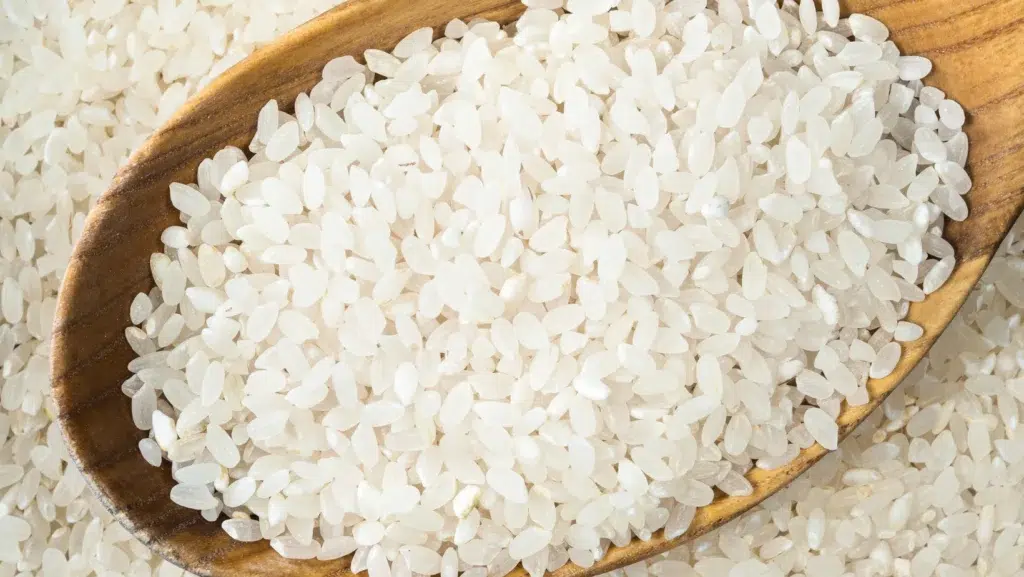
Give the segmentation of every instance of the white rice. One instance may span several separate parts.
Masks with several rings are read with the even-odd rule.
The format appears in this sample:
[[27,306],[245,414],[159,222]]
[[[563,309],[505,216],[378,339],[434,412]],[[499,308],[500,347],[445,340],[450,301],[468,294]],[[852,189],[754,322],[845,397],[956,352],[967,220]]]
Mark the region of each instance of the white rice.
[[[636,0],[629,6],[573,6],[587,27],[541,45],[570,16],[534,5],[517,23],[514,38],[491,23],[452,24],[447,38],[431,41],[429,30],[415,30],[391,53],[367,51],[365,69],[348,56],[329,63],[319,86],[296,101],[294,117],[271,102],[261,111],[251,159],[231,148],[204,162],[197,184],[171,190],[184,224],[165,230],[166,255],[153,255],[158,292],[143,335],[128,335],[137,351],[160,350],[166,365],[132,396],[138,425],[151,427],[183,486],[207,485],[223,497],[215,504],[192,490],[176,497],[187,506],[259,519],[259,531],[285,557],[313,558],[331,537],[352,535],[357,560],[372,572],[442,570],[451,543],[461,571],[478,567],[499,572],[521,560],[536,573],[565,561],[592,564],[608,546],[667,527],[680,534],[697,506],[708,504],[714,487],[730,495],[750,494],[747,469],[781,467],[812,441],[836,449],[839,403],[866,403],[865,379],[891,375],[905,343],[921,336],[920,326],[901,320],[908,302],[939,289],[956,263],[951,253],[929,260],[923,238],[941,233],[943,215],[962,220],[970,178],[949,156],[915,73],[920,61],[899,56],[881,23],[863,15],[803,41],[803,33],[819,29],[818,15],[762,2],[745,13],[734,5],[690,13]],[[835,58],[798,88],[785,74],[803,74],[782,53],[788,48]],[[155,409],[162,379],[186,383],[191,395],[174,393],[172,416]],[[896,117],[916,124],[910,151],[888,138]],[[948,141],[958,132],[957,108],[928,92],[949,120],[943,133]],[[360,483],[330,482],[332,466],[360,472]],[[825,2],[822,27],[839,25],[837,4]],[[703,58],[720,62],[710,77],[693,76]],[[910,187],[930,169],[937,175],[910,200]],[[657,33],[668,52],[652,52],[646,39]],[[231,524],[225,529],[250,540],[249,526]],[[579,73],[565,73],[560,63],[585,61]],[[789,547],[776,541],[765,556],[774,559]],[[369,83],[372,74],[405,81]]]
[[[2,4],[7,27],[1,40],[14,65],[0,69],[6,88],[0,102],[4,110],[2,188],[11,197],[0,204],[0,259],[7,271],[1,290],[0,356],[5,363],[0,404],[0,561],[18,574],[73,575],[108,572],[179,577],[182,571],[156,558],[122,529],[84,488],[84,479],[68,462],[58,429],[50,424],[46,348],[59,280],[93,199],[106,188],[118,164],[196,88],[262,43],[328,5],[306,0],[268,13],[241,2],[172,6],[142,1],[39,5],[11,0]],[[1019,331],[1021,244],[1009,239],[979,289],[921,369],[839,452],[740,522],[648,564],[629,567],[628,576],[724,573],[828,576],[857,572],[912,575],[928,571],[940,551],[933,575],[1012,574],[1021,567],[1014,548],[1019,535],[1015,491],[1020,476],[1004,459],[1018,460],[1022,450],[1014,444],[1019,368],[1014,362]],[[939,125],[931,127],[946,144],[948,160],[962,168],[967,150],[964,133],[949,134],[963,122],[955,104],[933,89],[893,84],[890,90],[892,109],[913,119],[914,94],[937,115]],[[179,303],[185,292],[171,283],[168,293],[153,292],[149,311],[137,298],[128,339],[139,355],[154,353],[159,332],[172,314],[162,303]],[[222,253],[226,275],[247,270],[248,258],[214,227],[205,227],[198,237]],[[280,311],[277,328],[300,344],[320,338],[307,316]],[[674,536],[689,524],[694,508],[678,505],[655,509],[648,518]],[[320,557],[337,558],[356,552],[356,566],[366,568],[370,551],[358,551],[349,535],[324,536]],[[164,381],[163,398],[180,412],[197,396],[183,378]],[[916,204],[939,186],[939,166],[921,171],[905,194]],[[455,532],[456,545],[492,524],[471,505]],[[248,181],[239,158],[226,157],[221,187],[230,195]],[[568,555],[550,547],[523,560],[532,573],[564,562]],[[215,494],[247,502],[259,483],[245,476]],[[314,114],[314,126],[337,137],[346,130],[338,114]],[[939,260],[953,254],[931,231],[921,241],[928,255]],[[875,349],[856,338],[850,342],[850,358],[870,364]],[[443,553],[440,570],[451,576],[460,563],[454,546]],[[724,218],[722,196],[699,207],[701,216]],[[418,556],[410,551],[397,554],[391,572],[404,573]],[[847,28],[861,41],[882,43],[852,17]],[[296,555],[313,548],[280,537],[272,545]],[[913,135],[902,123],[891,134],[900,147],[912,147]],[[312,175],[306,203],[321,207],[324,193]],[[188,332],[201,328],[205,316],[182,310]],[[210,287],[225,287],[190,265],[181,269]],[[666,244],[680,256],[705,239],[695,234],[690,242]],[[623,31],[631,24],[626,4],[609,22]],[[297,122],[304,133],[310,132],[308,107],[297,103]],[[455,22],[446,28],[451,38],[463,38],[473,26]],[[120,55],[101,72],[94,49]],[[723,14],[744,14],[746,3],[721,2]],[[238,520],[236,533],[248,526],[252,538],[262,538],[257,522]],[[893,266],[893,273],[914,278],[926,268]],[[946,190],[935,196],[941,210],[955,209]],[[338,78],[358,79],[344,62],[336,67]],[[534,7],[560,8],[561,0],[534,0]],[[826,22],[803,17],[800,26],[824,29]],[[707,36],[694,24],[692,51]],[[144,387],[138,377],[124,385],[134,395]],[[249,298],[233,284],[223,289],[234,298]],[[378,547],[371,555],[376,568],[387,558]],[[575,561],[594,560],[593,552],[573,552]],[[652,459],[635,456],[637,465],[647,472]],[[583,2],[598,12],[614,3]],[[505,567],[512,558],[497,555],[495,569]],[[248,441],[241,430],[231,438],[240,446]],[[668,170],[663,153],[654,155],[658,167]],[[480,577],[487,571],[479,566],[463,574]],[[784,14],[781,19],[788,30],[798,21]],[[193,261],[213,262],[202,249]],[[159,44],[169,34],[181,42]],[[200,34],[182,34],[188,23]],[[416,515],[426,531],[428,515]],[[917,64],[897,61],[901,71]],[[942,186],[961,186],[943,177]]]

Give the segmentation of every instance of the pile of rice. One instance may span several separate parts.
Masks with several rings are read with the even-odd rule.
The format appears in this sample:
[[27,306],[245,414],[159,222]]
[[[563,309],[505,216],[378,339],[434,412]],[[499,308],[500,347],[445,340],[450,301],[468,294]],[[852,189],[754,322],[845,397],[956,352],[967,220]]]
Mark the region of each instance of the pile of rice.
[[902,320],[909,305],[940,287],[956,265],[952,249],[941,237],[943,218],[966,218],[966,141],[961,107],[920,82],[932,66],[925,58],[900,56],[882,23],[858,14],[840,24],[835,4],[781,10],[772,2],[655,5],[635,0],[629,5],[571,1],[564,10],[533,6],[512,26],[453,20],[436,42],[427,28],[412,32],[389,53],[369,49],[364,66],[348,55],[329,62],[318,85],[295,101],[293,115],[272,102],[263,107],[249,153],[229,147],[201,164],[196,185],[173,184],[169,195],[183,222],[162,232],[165,250],[150,259],[156,287],[133,301],[127,339],[138,355],[125,386],[137,426],[152,433],[139,447],[151,465],[172,462],[174,503],[200,511],[238,541],[268,540],[285,557],[331,559],[353,554],[352,569],[371,574],[504,574],[520,563],[535,577],[569,562],[590,567],[612,543],[682,534],[716,489],[728,495],[749,495],[748,469],[781,467],[814,442],[835,450],[840,407],[867,403],[866,379],[887,377],[900,359],[900,343],[920,337],[922,327]]
[[[81,475],[67,466],[67,456],[58,434],[47,415],[46,342],[55,293],[63,267],[91,200],[104,189],[119,161],[195,87],[223,67],[221,55],[236,59],[252,49],[252,42],[267,40],[278,26],[286,28],[312,13],[272,13],[239,3],[226,7],[166,3],[151,7],[114,1],[80,5],[62,17],[60,6],[26,6],[10,0],[3,5],[7,18],[0,39],[13,57],[0,72],[5,91],[0,106],[3,120],[3,194],[10,197],[0,202],[0,257],[5,268],[1,311],[5,322],[0,331],[0,357],[4,368],[0,404],[0,491],[0,575],[40,571],[48,575],[75,575],[109,572],[137,575],[157,573],[170,577],[181,575],[179,570],[153,559],[85,491]],[[838,451],[787,491],[770,500],[765,506],[724,530],[647,565],[637,565],[625,571],[631,576],[688,574],[692,565],[700,575],[796,574],[815,575],[864,574],[933,575],[1010,574],[1020,569],[1020,498],[1012,488],[1021,480],[1016,464],[1024,453],[1012,436],[1017,423],[1018,355],[1023,335],[1019,329],[1024,245],[1009,239],[980,289],[926,363],[893,399]],[[722,423],[716,426],[711,413],[693,424],[693,438],[699,448],[700,463],[727,463],[731,474],[770,458],[770,453],[757,454],[753,444],[734,454],[722,448],[716,460],[711,447],[724,445],[725,439],[711,433],[706,444],[704,431],[720,427],[723,436],[736,416],[749,413],[749,407],[727,404],[724,391],[736,386],[742,361],[739,368],[730,367],[723,372]],[[939,94],[910,82],[918,97],[903,119],[917,124],[935,122],[936,134],[947,143],[947,162],[965,150],[946,131],[957,110]],[[814,400],[798,388],[778,387],[778,398],[771,396],[773,409],[788,399],[792,412],[782,422],[794,438],[786,446],[800,446],[802,418],[816,406],[827,410],[831,398]],[[685,282],[713,295],[742,294],[743,285],[736,286],[736,271],[709,259],[707,278],[695,275],[697,262]],[[497,528],[513,507],[498,508],[498,493],[488,477],[498,467],[483,459],[487,474],[474,511],[480,513],[480,530]],[[631,463],[634,447],[646,447],[620,435],[645,434],[645,430],[619,429],[601,407],[600,432],[580,436],[569,419],[564,419],[575,436],[593,443],[628,443]],[[950,165],[940,170],[938,160],[928,162],[945,190],[930,199],[949,217],[961,217],[951,194],[959,184]],[[554,192],[540,190],[534,197],[538,228],[558,215]],[[626,521],[640,532],[656,527],[674,496],[666,496],[637,523]],[[391,572],[409,571],[412,561],[424,561],[427,555],[409,546],[394,556]],[[875,207],[866,188],[864,204],[854,209],[875,221],[882,220],[875,212],[896,217],[900,209]],[[686,218],[715,218],[714,205],[706,212],[687,212],[684,205],[681,218],[664,206],[654,209],[677,219],[674,228],[691,223]],[[695,366],[707,351],[697,350],[707,335],[681,333]],[[921,242],[931,259],[917,271],[921,280],[947,256]],[[842,349],[844,336],[837,333],[836,366],[851,366],[853,346]],[[881,350],[891,335],[869,343],[879,330],[870,335],[854,328],[847,346],[864,336],[873,349]],[[874,255],[871,266],[887,258],[888,264],[908,258],[891,246],[881,257]],[[668,413],[626,414],[628,422],[654,421]],[[786,175],[790,169],[785,156],[763,163]],[[732,284],[721,294],[708,289],[716,274]],[[884,155],[853,161],[854,166],[873,166],[890,158]],[[241,159],[231,150],[213,162],[233,166]],[[712,82],[739,69],[710,67]],[[58,85],[42,79],[55,70],[69,71]],[[613,454],[616,484],[627,454]],[[658,295],[667,302],[695,304],[680,294]],[[858,321],[843,311],[836,326],[855,327]],[[897,69],[901,73],[925,70],[913,59]],[[696,398],[709,392],[692,382],[685,392]],[[278,127],[293,121],[302,126],[299,109],[293,119],[278,114]],[[678,15],[692,9],[696,3],[673,3]],[[181,420],[168,396],[165,416]],[[635,494],[612,485],[605,494],[631,496]],[[456,240],[475,238],[476,230],[461,229]],[[185,322],[178,343],[196,334]],[[820,351],[802,359],[809,373]],[[398,393],[393,386],[382,395],[361,398],[360,403]],[[147,324],[144,318],[143,328],[165,329],[167,320]],[[542,387],[535,402],[547,404],[551,397]],[[886,326],[877,314],[864,329]],[[440,381],[432,387],[438,393],[456,388]],[[415,471],[404,486],[416,489],[419,472]],[[298,147],[313,148],[305,129]],[[921,238],[936,236],[936,219]],[[527,252],[531,233],[518,231]],[[608,388],[617,391],[626,381],[613,379]],[[632,4],[623,2],[620,12],[638,12]],[[447,341],[442,348],[428,348],[451,357]],[[193,288],[211,288],[200,274],[201,283],[191,283]],[[639,409],[657,409],[653,402],[642,401]],[[863,279],[857,276],[850,289],[862,288]],[[210,69],[211,54],[219,57],[215,71]],[[628,229],[636,228],[636,220],[627,213]],[[527,499],[539,489],[531,479]],[[690,158],[684,153],[681,171],[689,167]],[[551,545],[548,563],[559,559]],[[462,312],[446,304],[445,315]],[[147,337],[157,346],[159,330]],[[151,299],[150,304],[158,311],[163,301]],[[256,145],[265,155],[270,141]],[[537,353],[523,351],[519,355],[530,360]],[[473,346],[466,346],[466,356],[476,356]],[[185,261],[176,250],[171,252],[179,264]],[[901,316],[898,302],[893,300],[896,319]],[[479,435],[478,428],[468,428],[465,435]],[[316,126],[317,99],[311,98]],[[648,491],[659,481],[649,476]],[[555,443],[545,436],[545,451]],[[576,251],[570,231],[567,245]],[[215,186],[223,186],[226,169]],[[142,300],[133,312],[146,309]],[[632,345],[635,330],[624,343]],[[378,459],[391,459],[392,455],[381,453]],[[663,263],[655,262],[647,266],[664,268]],[[781,17],[788,30],[792,20]],[[814,298],[806,300],[823,311]],[[837,253],[837,248],[813,255]],[[177,470],[180,480],[186,461]],[[912,327],[901,331],[913,337]],[[499,551],[495,558],[507,565]],[[573,281],[584,275],[571,272]],[[162,26],[166,35],[154,34]],[[765,362],[778,362],[773,354]],[[244,445],[238,459],[244,462]],[[638,266],[631,254],[628,263]],[[752,30],[760,30],[756,18]],[[492,149],[504,153],[504,145]],[[203,474],[202,466],[191,473]]]

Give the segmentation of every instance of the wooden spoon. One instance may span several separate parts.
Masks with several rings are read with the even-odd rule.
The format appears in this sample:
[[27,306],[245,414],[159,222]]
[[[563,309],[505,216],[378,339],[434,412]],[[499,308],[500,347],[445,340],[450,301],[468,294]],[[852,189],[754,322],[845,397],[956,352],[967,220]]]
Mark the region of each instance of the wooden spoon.
[[[415,1],[352,0],[301,27],[229,70],[189,102],[131,158],[90,214],[63,281],[53,333],[51,374],[58,415],[71,455],[105,506],[135,535],[163,557],[201,576],[234,577],[300,575],[312,577],[349,576],[348,561],[294,561],[281,558],[264,542],[242,543],[231,540],[216,524],[204,521],[197,512],[174,505],[167,496],[173,484],[168,467],[154,468],[142,461],[136,443],[146,435],[133,426],[129,401],[119,386],[129,375],[126,366],[134,356],[124,337],[130,303],[136,293],[152,289],[149,254],[161,250],[160,233],[179,218],[169,201],[168,188],[171,182],[194,182],[198,163],[227,145],[245,148],[255,131],[257,112],[270,99],[290,104],[299,92],[309,90],[319,79],[323,66],[332,58],[373,48],[388,49],[412,30],[429,25],[439,31],[451,19],[485,18],[511,22],[523,9],[518,0],[419,0]],[[868,382],[869,404],[844,408],[839,420],[841,437],[863,420],[920,360],[960,307],[1024,204],[1024,0],[990,0],[984,3],[941,0],[846,0],[844,10],[870,14],[888,25],[902,52],[930,57],[936,66],[927,81],[963,104],[969,115],[970,158],[968,164],[975,186],[968,198],[970,217],[964,223],[950,223],[945,230],[960,262],[946,286],[910,309],[909,319],[925,328],[924,337],[904,346],[904,358],[888,378]],[[591,568],[567,565],[552,574],[558,577],[594,575],[635,563],[719,527],[786,485],[823,456],[827,450],[815,444],[786,467],[773,471],[753,470],[747,475],[755,490],[747,497],[722,497],[698,511],[689,532],[676,540],[661,536],[612,549]]]

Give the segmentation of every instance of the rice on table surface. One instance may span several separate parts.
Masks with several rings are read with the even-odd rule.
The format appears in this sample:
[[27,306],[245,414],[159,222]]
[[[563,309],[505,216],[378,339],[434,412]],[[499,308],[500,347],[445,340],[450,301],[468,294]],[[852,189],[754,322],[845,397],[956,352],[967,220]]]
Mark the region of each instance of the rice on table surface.
[[[155,560],[143,546],[131,538],[84,489],[84,481],[73,468],[65,467],[67,457],[58,432],[48,419],[47,341],[57,284],[91,202],[107,185],[117,165],[126,158],[128,151],[142,141],[195,87],[249,52],[253,47],[327,6],[289,7],[272,17],[265,11],[254,11],[245,2],[228,6],[198,6],[184,2],[180,7],[166,3],[145,7],[138,3],[100,2],[71,8],[72,18],[61,15],[61,7],[33,7],[10,1],[3,5],[7,20],[1,29],[0,42],[17,45],[9,66],[0,69],[9,88],[0,100],[4,129],[2,191],[11,198],[0,203],[0,257],[7,270],[1,291],[0,310],[6,322],[0,327],[0,359],[4,359],[3,381],[0,393],[0,575],[43,570],[47,575],[85,575],[103,570],[136,575],[155,572],[172,577],[182,571]],[[771,575],[837,575],[849,571],[898,575],[1012,575],[1021,565],[1017,542],[1021,529],[1018,520],[1020,498],[1013,488],[1021,480],[1014,465],[1024,453],[1010,440],[1017,423],[1018,355],[1023,334],[1019,329],[1019,307],[1024,293],[1020,271],[1024,268],[1023,246],[1011,236],[972,299],[925,363],[887,404],[841,448],[786,491],[771,499],[761,508],[721,531],[650,563],[631,567],[626,573],[636,576],[647,574],[686,575],[692,566],[699,575],[742,575],[764,572]],[[905,119],[937,130],[931,135],[910,133],[902,144],[915,150],[924,160],[918,168],[923,176],[899,189],[911,197],[908,187],[918,186],[915,204],[929,197],[947,216],[961,218],[957,191],[966,184],[953,166],[962,164],[967,142],[948,132],[963,123],[962,111],[936,91],[912,89]],[[730,462],[729,471],[732,480],[750,464],[769,458],[752,451],[762,450],[752,443],[756,425],[747,414],[751,440],[734,454],[725,450],[726,436],[735,450],[746,436],[739,413],[726,406],[724,390],[735,385],[736,366],[723,371],[723,398],[718,401],[726,414],[714,418],[710,413],[692,427],[702,462],[711,462],[706,446],[717,441],[721,457]],[[863,331],[855,330],[845,351],[840,344],[834,353],[840,361],[834,367],[868,363],[860,369],[873,374],[885,374],[893,353],[883,354],[888,340],[911,341],[918,336],[915,327],[899,323],[898,299],[894,301],[895,324],[890,322],[884,339],[863,341],[872,350],[854,344]],[[491,466],[486,460],[485,483],[480,484],[480,494],[461,485],[453,500],[462,508],[475,506],[466,516],[478,515],[481,527],[495,526],[494,517],[508,521],[506,510],[491,511],[486,493],[498,494],[495,484],[517,500],[518,488],[508,489],[510,480],[516,486],[514,467]],[[723,263],[708,260],[708,278],[695,277],[696,261],[685,286],[696,286],[696,282],[706,283],[699,289],[717,296],[734,293],[742,296],[745,283],[736,281],[746,262],[733,270]],[[827,423],[813,407],[817,405],[826,418],[829,414],[829,399],[815,399],[798,388],[779,395],[795,407],[788,423],[796,425],[795,430],[807,422]],[[532,189],[537,230],[518,230],[526,255],[530,248],[530,237],[561,213],[555,197],[561,193]],[[868,192],[868,186],[860,191],[865,196],[864,205],[855,209],[871,220],[859,220],[862,230],[851,229],[867,241],[878,241],[871,230],[864,237],[863,223],[881,220],[876,213],[899,215],[899,207],[876,206],[877,202],[893,202],[892,191]],[[235,457],[229,448],[199,463],[177,469],[178,478],[199,484],[210,475],[212,462],[230,461]],[[625,224],[618,230],[647,229],[636,219],[642,215],[628,207],[631,202],[638,208],[635,179],[632,188],[622,184],[603,187],[606,193],[619,194],[627,208]],[[648,210],[648,213],[670,214],[676,229],[690,219],[713,219],[724,208],[718,200],[700,205],[695,212],[681,211],[682,219],[665,206]],[[424,566],[435,562],[429,547],[407,547],[392,565],[392,573],[405,572],[411,565]],[[407,365],[398,364],[390,388],[378,398],[399,398],[399,391],[408,391],[415,380],[418,394],[423,394],[419,370],[412,380]],[[518,531],[520,553],[524,547],[548,536],[544,528],[533,522],[529,502],[536,484],[518,474],[527,486],[527,516],[533,529]],[[152,418],[155,438],[140,447],[145,457],[156,461],[163,457],[155,430],[167,431],[165,419],[181,419],[175,411]],[[180,498],[224,500],[245,495],[244,484],[232,491],[201,492],[187,488],[202,486],[183,483]],[[799,176],[803,168],[800,146],[789,163],[789,146],[774,160],[770,157],[759,166],[775,166],[781,177],[794,167]],[[564,420],[573,437],[609,444],[601,435],[613,434],[601,407],[594,425],[603,427],[593,435],[579,435],[569,417]],[[896,60],[897,73],[909,79],[927,73],[928,65],[915,58]],[[690,359],[696,365],[702,355],[716,356],[711,352],[697,350],[703,342],[714,341],[707,334],[679,334],[691,346]],[[646,3],[623,3],[620,12],[630,11],[629,26],[646,26]],[[221,450],[226,446],[220,440],[232,438],[226,427],[206,427],[203,441]],[[133,304],[132,316],[145,322],[161,308],[158,299],[150,299],[149,310],[141,298]],[[639,482],[640,476],[631,475],[625,454],[615,454],[615,481]],[[839,241],[839,230],[829,229],[824,240],[828,250],[808,254],[842,254],[848,241]],[[759,33],[775,29],[771,11],[756,11],[751,28]],[[920,268],[912,280],[924,282],[926,290],[942,280],[943,267],[932,263],[929,270],[935,272],[930,281]],[[867,21],[845,24],[876,44],[877,26]],[[88,72],[63,76],[60,84],[48,83],[43,77],[60,66]],[[681,146],[687,136],[680,134],[674,143],[679,154],[679,172],[690,170],[688,149]],[[668,521],[655,505],[637,526],[654,527]],[[156,346],[160,331],[175,344],[169,317],[152,326],[161,330],[146,335]],[[949,256],[941,245],[922,242],[922,248],[935,262]],[[885,155],[852,160],[854,166],[876,166],[895,158]],[[808,307],[816,307],[824,320],[829,301],[822,296],[808,298]],[[761,196],[752,210],[760,209],[763,221],[777,218],[769,212],[777,208],[771,201],[761,206]],[[251,524],[239,519],[224,528],[243,537]],[[804,387],[822,387],[821,380],[811,376],[813,363],[803,372]],[[665,266],[662,263],[646,263],[642,268],[635,260],[636,254],[627,251],[627,262],[643,271]],[[302,104],[293,119],[278,114],[279,127],[293,121],[303,129]],[[726,198],[729,221],[733,212],[745,205],[747,189],[742,200]],[[727,284],[725,293],[712,293],[706,285],[720,281],[712,276],[721,275]],[[365,560],[382,572],[383,546]],[[308,147],[310,133],[320,128],[297,130],[298,146]],[[640,466],[644,459],[629,459],[647,479],[648,491],[657,481]],[[648,299],[695,304],[668,292]],[[659,202],[679,193],[662,188],[662,173],[658,171]],[[457,234],[457,241],[474,238],[479,229],[469,230],[468,222]],[[713,27],[708,29],[708,45],[728,38]],[[719,87],[725,89],[739,68],[713,70],[729,80]],[[376,526],[360,526],[359,538],[372,539]],[[891,88],[885,98],[873,98],[882,104],[878,117],[884,117],[884,105],[893,101]],[[576,252],[581,247],[572,245],[573,229],[566,225],[567,246]],[[452,197],[450,217],[463,207],[476,212]],[[325,171],[325,207],[332,182],[330,170]],[[177,337],[184,338],[190,329],[182,316]],[[567,169],[560,187],[581,176]],[[207,250],[196,251],[197,268],[200,261],[211,262]],[[694,382],[687,392],[698,397],[707,392]],[[197,200],[196,196],[178,188],[179,201]],[[889,258],[907,259],[906,254],[888,246]],[[598,213],[595,199],[591,220],[604,221],[609,218]],[[224,258],[224,282],[228,282],[231,258]],[[696,10],[693,3],[677,6],[680,14]],[[470,358],[479,354],[467,341],[464,355]],[[489,149],[503,156],[506,147],[488,143]],[[636,133],[629,138],[642,145],[648,135]],[[626,416],[637,422],[651,419],[644,413]],[[877,255],[870,258],[864,276],[878,263]],[[317,120],[316,95],[307,103],[313,105],[313,125]],[[884,280],[871,280],[875,290],[885,290]],[[786,444],[787,448],[808,441],[806,435]],[[848,273],[854,286],[862,286],[864,279]],[[576,465],[581,451],[565,451]],[[512,267],[518,273],[530,274],[522,268],[525,258]],[[862,57],[864,48],[853,48],[850,58]],[[787,29],[793,22],[787,15],[778,19]],[[534,348],[519,352],[519,356],[532,359]],[[841,290],[825,286],[827,294],[842,296]],[[647,434],[646,429],[624,431],[624,435]],[[815,148],[795,134],[811,155]],[[195,289],[215,280],[200,277]],[[235,373],[225,370],[223,382],[229,383]],[[705,175],[721,168],[713,160]],[[571,269],[570,280],[578,281],[583,276]],[[232,162],[215,187],[223,186]],[[546,301],[523,300],[547,309]],[[841,327],[856,321],[841,315]],[[608,388],[617,391],[623,381],[615,380]],[[610,146],[615,138],[598,142],[598,147]],[[390,61],[383,53],[378,63],[386,67]],[[628,61],[621,67],[624,73],[633,73]],[[606,457],[595,454],[595,469]],[[635,331],[622,339],[631,346]],[[486,260],[466,250],[473,261]],[[777,362],[777,357],[765,355],[766,363]],[[761,89],[771,85],[771,73],[763,83]],[[605,174],[625,182],[623,174]],[[734,319],[743,315],[723,308]],[[610,107],[602,109],[602,119],[610,114]],[[444,360],[452,360],[446,343]],[[276,142],[289,140],[288,130]],[[813,205],[799,207],[804,212],[814,210]],[[846,249],[846,255],[858,254],[858,249]],[[544,318],[534,314],[546,332]],[[547,402],[543,388],[535,393]],[[835,44],[829,54],[842,54]],[[591,99],[581,104],[603,106]],[[549,554],[548,562],[557,562],[558,556]],[[686,311],[692,318],[708,316]],[[621,439],[631,447],[644,445]],[[481,122],[481,146],[486,122]],[[292,382],[286,382],[287,392],[294,390]],[[446,314],[459,311],[447,305]],[[455,131],[455,120],[445,129]],[[650,147],[652,154],[657,148],[657,139]],[[573,385],[576,398],[584,396]],[[348,546],[344,539],[336,540],[340,546]],[[888,132],[895,140],[900,131]],[[641,116],[643,103],[635,105]],[[211,388],[218,380],[216,368]],[[818,33],[840,43],[841,39]],[[769,261],[765,268],[780,266]],[[365,171],[373,182],[373,170]],[[237,451],[240,463],[245,451]],[[111,60],[96,55],[115,55]],[[262,143],[264,153],[271,142]],[[480,324],[474,318],[465,324]],[[808,239],[799,237],[805,248]],[[556,171],[561,160],[551,165]],[[343,106],[339,118],[346,118]],[[845,220],[852,227],[855,218]],[[892,233],[886,226],[881,234]],[[705,444],[705,428],[710,442]],[[211,482],[215,488],[220,476]]]

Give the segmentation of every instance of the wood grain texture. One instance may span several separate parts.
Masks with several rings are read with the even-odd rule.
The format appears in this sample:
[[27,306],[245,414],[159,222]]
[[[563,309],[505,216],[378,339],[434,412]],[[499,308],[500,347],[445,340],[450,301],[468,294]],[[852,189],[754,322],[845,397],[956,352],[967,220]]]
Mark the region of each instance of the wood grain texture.
[[[150,468],[139,456],[136,443],[144,436],[132,423],[129,400],[119,391],[133,353],[123,339],[130,302],[136,293],[150,289],[149,254],[160,249],[160,231],[178,220],[167,196],[170,182],[193,182],[199,162],[227,145],[244,147],[252,137],[259,108],[271,98],[285,104],[314,85],[324,64],[333,57],[393,46],[407,33],[424,25],[438,29],[453,18],[484,17],[508,23],[521,12],[518,0],[352,0],[300,28],[228,71],[187,104],[133,156],[91,213],[70,263],[59,299],[53,339],[51,372],[58,417],[73,457],[102,501],[128,529],[162,556],[204,577],[349,576],[348,561],[291,561],[278,557],[266,543],[236,543],[193,511],[176,506],[167,497],[172,484],[168,467]],[[1024,0],[951,1],[947,0],[847,0],[843,10],[868,13],[886,23],[903,52],[929,56],[936,66],[928,81],[962,103],[969,114],[970,159],[967,166],[976,186],[968,198],[971,218],[948,226],[946,235],[962,261],[945,287],[911,309],[909,318],[925,327],[924,338],[905,346],[904,359],[889,378],[869,382],[870,402],[866,406],[844,409],[840,421],[842,435],[849,433],[924,356],[933,342],[956,313],[1024,204]],[[748,477],[756,489],[749,498],[721,498],[698,512],[691,530],[678,540],[654,539],[611,550],[594,568],[567,566],[553,573],[557,577],[584,577],[636,562],[719,527],[784,486],[826,453],[816,444],[786,468],[769,472],[754,470]]]

